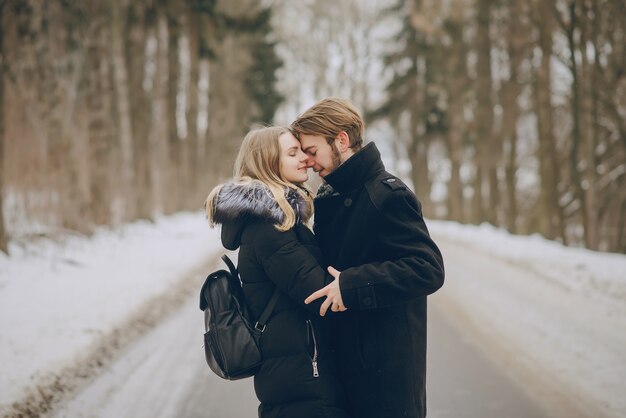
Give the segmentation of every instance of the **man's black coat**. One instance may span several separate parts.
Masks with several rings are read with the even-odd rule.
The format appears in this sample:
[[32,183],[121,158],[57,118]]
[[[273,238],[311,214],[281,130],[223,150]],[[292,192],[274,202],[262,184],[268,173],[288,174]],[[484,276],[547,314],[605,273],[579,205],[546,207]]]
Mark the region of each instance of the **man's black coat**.
[[430,237],[422,216],[420,204],[414,195],[400,179],[386,172],[375,144],[370,143],[325,177],[326,184],[322,185],[315,200],[315,232],[326,262],[340,271],[340,289],[347,311],[333,315],[331,320],[333,348],[342,383],[348,398],[351,415],[360,418],[424,417],[426,413],[425,393],[427,296],[441,287],[444,280],[444,269],[441,253]]

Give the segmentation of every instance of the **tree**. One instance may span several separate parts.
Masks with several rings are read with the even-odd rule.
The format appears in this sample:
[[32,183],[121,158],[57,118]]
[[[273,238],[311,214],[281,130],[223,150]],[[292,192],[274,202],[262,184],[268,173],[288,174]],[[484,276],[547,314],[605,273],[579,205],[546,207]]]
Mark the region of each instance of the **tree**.
[[502,106],[502,118],[499,132],[495,135],[502,138],[503,146],[506,151],[504,155],[506,204],[505,213],[505,222],[508,230],[513,233],[517,233],[517,221],[518,215],[517,192],[516,188],[518,163],[517,162],[517,151],[518,139],[517,128],[521,111],[519,103],[519,99],[524,87],[522,83],[523,71],[522,65],[527,58],[529,41],[528,37],[529,29],[523,22],[524,14],[528,14],[524,7],[524,3],[519,0],[509,0],[507,4],[506,17],[502,25],[503,37],[508,58],[508,78],[502,82],[500,94],[500,102]]
[[490,33],[491,15],[491,0],[477,0],[476,20],[477,24],[476,49],[477,59],[475,97],[476,95],[476,108],[475,119],[476,131],[475,146],[476,150],[475,157],[476,161],[475,166],[473,218],[474,222],[479,222],[485,220],[495,225],[497,224],[497,210],[499,202],[497,171],[497,163],[500,159],[502,146],[498,138],[493,133],[493,91],[492,84],[491,57],[492,45]]
[[3,192],[4,194],[4,152],[5,132],[4,109],[4,94],[5,72],[4,32],[4,25],[6,1],[0,1],[0,250],[6,254],[8,254],[8,239],[5,226],[4,215]]
[[[109,63],[110,49],[110,28],[105,21],[95,19],[90,22],[90,35],[86,40],[86,81],[87,135],[87,158],[90,162],[89,189],[90,196],[89,203],[91,221],[96,225],[110,225],[113,221],[113,205],[114,196],[113,191],[115,170],[113,164],[114,153],[110,143],[115,142],[115,131],[113,125],[113,101],[110,95],[112,89],[111,80],[111,67]],[[101,16],[107,12],[103,7],[93,3],[89,16]]]
[[118,161],[120,180],[119,186],[121,194],[121,200],[123,207],[122,211],[123,220],[126,221],[135,219],[135,177],[133,151],[133,133],[129,93],[128,70],[126,59],[126,46],[124,34],[127,30],[126,18],[127,14],[122,5],[122,0],[113,0],[110,4],[111,10],[110,14],[111,56],[115,104],[114,108],[116,112],[118,149],[120,157]]
[[[466,104],[466,90],[470,83],[467,76],[467,46],[464,42],[463,35],[463,13],[460,9],[446,19],[444,26],[449,37],[449,46],[446,50],[447,63],[442,65],[443,73],[446,77],[446,81],[442,80],[446,98],[445,116],[446,124],[446,134],[444,140],[450,162],[450,179],[448,185],[448,218],[453,220],[464,221],[465,217],[463,209],[463,187],[460,172],[463,161],[464,145],[466,138],[472,134],[467,128],[464,116]],[[480,174],[483,170],[476,167],[476,177],[474,191],[474,202],[478,202],[478,207],[474,207],[471,213],[474,221],[482,218],[476,218],[482,211],[482,198],[481,191],[478,187],[482,184]],[[483,145],[479,145],[477,153],[482,152]],[[483,141],[483,137],[476,140]],[[483,161],[479,156],[478,161]]]
[[535,1],[533,5],[533,13],[538,35],[537,40],[540,54],[540,63],[535,75],[533,86],[538,139],[539,143],[537,158],[539,163],[540,185],[539,208],[539,232],[548,238],[553,239],[559,236],[566,242],[563,226],[563,216],[558,202],[560,195],[558,187],[560,167],[560,162],[557,157],[556,140],[553,130],[553,106],[551,102],[551,97],[553,90],[551,76],[552,72],[553,40],[554,22],[551,1]]
[[146,79],[146,66],[148,62],[146,54],[146,45],[149,34],[149,26],[154,19],[154,5],[147,0],[129,2],[127,13],[127,29],[125,33],[125,59],[127,69],[130,113],[133,145],[132,151],[133,163],[134,190],[133,195],[129,195],[128,199],[134,199],[133,205],[136,209],[136,217],[140,219],[152,219],[155,206],[153,189],[155,186],[150,175],[151,169],[151,164],[149,140],[151,100],[144,86]]
[[[238,2],[217,1],[216,9],[216,42],[212,45],[216,59],[211,62],[209,78],[212,86],[209,91],[209,122],[208,135],[211,146],[211,154],[208,164],[215,172],[215,177],[220,178],[231,174],[235,156],[244,135],[254,123],[258,123],[274,112],[278,97],[271,92],[275,91],[273,87],[251,85],[252,79],[259,79],[272,84],[275,80],[276,61],[271,57],[270,44],[265,47],[265,57],[270,59],[262,64],[255,59],[255,48],[266,41],[268,34],[259,32],[270,29],[268,24],[271,14],[256,2],[247,0]],[[260,89],[265,89],[271,95],[263,98],[257,95],[262,94]],[[260,108],[267,105],[267,109]]]
[[396,154],[407,154],[411,164],[411,178],[415,192],[423,204],[423,209],[427,216],[434,214],[430,198],[431,186],[428,161],[428,152],[430,143],[435,136],[446,134],[441,121],[436,95],[426,92],[426,86],[433,84],[433,66],[436,66],[432,45],[438,36],[435,29],[425,24],[429,20],[426,11],[422,8],[420,0],[401,1],[387,10],[386,14],[395,14],[406,11],[400,29],[393,39],[401,47],[384,56],[385,65],[392,70],[393,76],[386,86],[387,98],[378,108],[367,115],[368,123],[384,117],[388,118],[396,132],[396,144],[401,150]]
[[275,48],[276,42],[272,40],[271,15],[272,15],[270,7],[261,10],[251,28],[255,35],[250,48],[252,52],[253,63],[248,72],[245,82],[248,93],[260,111],[259,121],[265,124],[271,123],[277,108],[283,100],[282,95],[276,91],[276,72],[282,65],[282,61],[277,55]]

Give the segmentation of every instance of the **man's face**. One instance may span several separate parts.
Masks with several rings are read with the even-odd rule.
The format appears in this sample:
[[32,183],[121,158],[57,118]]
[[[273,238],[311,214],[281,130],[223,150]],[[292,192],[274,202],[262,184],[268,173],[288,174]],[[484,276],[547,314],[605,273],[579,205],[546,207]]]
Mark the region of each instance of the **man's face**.
[[341,164],[341,156],[339,151],[334,143],[328,144],[327,140],[322,136],[304,134],[300,134],[300,142],[303,150],[309,158],[308,167],[312,168],[317,173],[322,177],[326,176]]

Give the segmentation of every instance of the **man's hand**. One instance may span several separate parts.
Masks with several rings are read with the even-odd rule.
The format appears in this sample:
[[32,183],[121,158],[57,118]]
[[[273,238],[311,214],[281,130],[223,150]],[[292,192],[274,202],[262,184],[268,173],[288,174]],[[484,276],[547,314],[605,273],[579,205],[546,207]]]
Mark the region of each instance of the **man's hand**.
[[339,285],[340,272],[335,269],[331,266],[328,266],[328,272],[336,279],[325,287],[315,292],[305,299],[305,304],[308,304],[317,299],[323,296],[327,296],[322,304],[320,310],[320,315],[324,317],[330,305],[331,307],[331,311],[336,312],[342,312],[347,310],[343,303]]

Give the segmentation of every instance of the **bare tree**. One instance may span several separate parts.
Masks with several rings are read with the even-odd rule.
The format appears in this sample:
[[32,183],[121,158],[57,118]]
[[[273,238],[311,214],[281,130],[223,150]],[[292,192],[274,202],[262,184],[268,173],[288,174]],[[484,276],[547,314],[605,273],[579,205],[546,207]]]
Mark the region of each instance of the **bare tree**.
[[544,236],[553,239],[559,236],[564,240],[563,216],[559,204],[558,178],[560,161],[557,157],[556,141],[553,130],[553,106],[551,102],[551,96],[553,91],[551,77],[552,69],[551,65],[553,41],[554,21],[552,15],[551,1],[537,1],[533,4],[535,20],[538,32],[538,44],[540,56],[540,64],[535,75],[534,86],[535,110],[539,143],[538,156],[540,177],[539,222],[539,230]]
[[189,209],[197,209],[204,196],[200,195],[199,186],[199,172],[200,162],[198,158],[199,153],[198,128],[198,118],[200,103],[200,65],[201,43],[200,37],[201,27],[201,17],[197,11],[190,7],[186,14],[186,32],[188,59],[185,96],[186,100],[185,109],[186,136],[185,140],[186,144],[184,157],[185,161],[184,167],[186,171],[184,176],[187,180],[187,184],[184,208]]
[[529,35],[530,31],[528,26],[523,24],[524,15],[528,14],[524,7],[525,3],[519,0],[510,0],[507,4],[508,8],[506,18],[503,23],[502,31],[508,58],[508,79],[504,80],[502,84],[500,98],[502,114],[500,129],[496,135],[502,138],[504,149],[506,150],[503,163],[505,167],[505,186],[506,198],[505,221],[509,231],[515,233],[517,229],[518,210],[516,185],[518,165],[517,160],[517,129],[519,117],[521,112],[519,100],[524,86],[522,82],[523,73],[522,64],[527,57],[528,46],[530,42]]
[[135,219],[135,202],[134,198],[135,188],[135,177],[133,161],[133,143],[128,78],[124,34],[126,30],[126,14],[122,7],[122,0],[114,0],[110,3],[111,11],[111,32],[111,56],[115,98],[115,105],[120,156],[119,161],[121,195],[119,199],[123,207],[121,211],[122,220],[126,221]]
[[170,198],[166,194],[170,187],[170,178],[168,170],[169,164],[168,156],[169,142],[169,124],[170,120],[167,114],[168,108],[168,47],[169,43],[167,22],[167,18],[162,10],[157,9],[152,23],[148,25],[153,41],[154,49],[151,53],[150,58],[155,71],[150,80],[152,87],[150,94],[151,105],[151,113],[148,150],[150,173],[150,182],[152,186],[153,196],[152,200],[155,204],[154,212],[165,212],[166,201]]
[[4,98],[5,68],[4,36],[5,14],[6,1],[0,1],[0,250],[8,255],[8,240],[5,227],[4,214],[4,202],[3,198],[4,190],[4,145],[5,141]]
[[[465,217],[463,211],[463,187],[460,174],[464,151],[464,142],[466,131],[464,118],[465,98],[465,92],[467,84],[466,49],[463,39],[463,12],[459,10],[450,16],[446,26],[446,31],[450,38],[449,58],[445,67],[445,73],[448,77],[445,85],[447,101],[446,113],[448,123],[445,141],[450,161],[450,179],[448,185],[448,218],[455,220],[463,221]],[[477,199],[480,199],[480,189],[473,191],[479,195]],[[477,178],[481,175],[477,172]]]
[[155,204],[153,189],[154,185],[151,181],[150,168],[151,163],[149,141],[150,117],[151,102],[145,85],[147,80],[146,68],[148,61],[146,52],[149,33],[148,25],[154,21],[155,9],[153,4],[146,0],[129,2],[127,13],[127,28],[125,32],[126,56],[125,55],[127,69],[130,112],[133,146],[132,152],[133,160],[133,171],[135,180],[132,195],[127,198],[136,201],[133,205],[136,209],[136,217],[140,219],[152,219]]
[[476,115],[475,119],[476,129],[476,156],[475,172],[473,217],[474,221],[486,220],[493,224],[497,224],[497,216],[496,212],[499,202],[496,165],[500,158],[501,143],[493,134],[493,97],[491,59],[492,44],[490,36],[491,10],[491,0],[477,0],[476,14],[477,28],[476,45],[477,61],[475,94],[476,98]]
[[[110,96],[112,75],[108,57],[110,56],[110,28],[104,18],[95,18],[91,22],[86,41],[87,65],[86,102],[88,113],[88,155],[90,171],[89,181],[91,221],[96,225],[110,225],[113,220],[112,208],[113,200],[113,182],[115,170],[113,163],[113,154],[110,145],[114,140],[115,132],[112,125],[113,113],[113,104]],[[106,16],[106,10],[94,4],[90,16]]]

